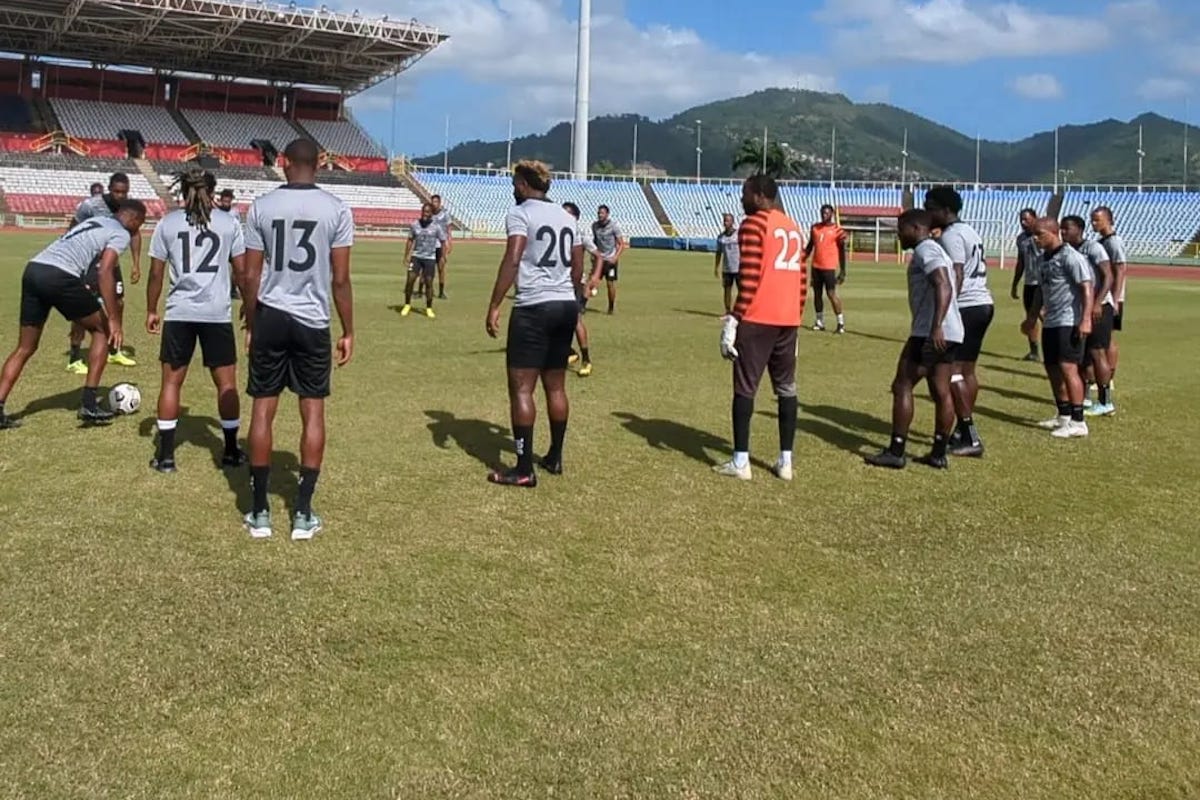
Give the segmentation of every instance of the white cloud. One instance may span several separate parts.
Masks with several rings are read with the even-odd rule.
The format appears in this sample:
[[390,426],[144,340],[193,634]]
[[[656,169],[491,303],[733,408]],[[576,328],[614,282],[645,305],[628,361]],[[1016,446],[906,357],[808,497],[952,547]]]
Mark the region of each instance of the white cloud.
[[1192,88],[1190,82],[1185,79],[1156,77],[1145,80],[1138,88],[1138,95],[1143,99],[1149,101],[1157,101],[1178,100],[1188,96]]
[[[694,29],[681,26],[655,25],[639,27],[620,14],[619,4],[599,0],[593,13],[591,32],[591,115],[636,112],[650,116],[667,116],[691,105],[774,86],[832,90],[837,85],[825,67],[812,60],[722,50],[703,39]],[[437,26],[451,38],[401,78],[426,80],[438,73],[459,73],[473,83],[497,88],[497,107],[506,106],[528,129],[548,121],[570,118],[574,100],[577,25],[566,10],[576,4],[559,0],[408,0],[399,15]],[[341,3],[342,9],[354,4],[365,15],[397,14],[395,6],[383,0],[372,3],[353,0]],[[381,87],[357,102],[372,103],[368,96],[391,90]]]
[[1019,76],[1010,83],[1011,90],[1018,95],[1027,99],[1036,100],[1052,100],[1061,98],[1063,94],[1063,88],[1055,76],[1045,73],[1036,73]]
[[827,0],[816,19],[834,28],[834,52],[844,53],[847,59],[868,62],[902,61],[932,63],[968,63],[987,59],[1032,56],[1044,57],[1050,47],[1056,55],[1093,51],[1109,40],[1108,27],[1099,20],[1046,13],[1033,6],[1012,2],[989,4],[972,0]]

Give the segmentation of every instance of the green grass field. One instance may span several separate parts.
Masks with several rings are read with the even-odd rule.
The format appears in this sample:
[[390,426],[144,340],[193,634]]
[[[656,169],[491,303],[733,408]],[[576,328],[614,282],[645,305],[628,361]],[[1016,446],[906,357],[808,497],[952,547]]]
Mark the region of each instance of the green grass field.
[[[213,467],[220,441],[213,390],[198,365],[186,390],[177,475],[148,470],[157,382],[156,343],[141,329],[145,286],[132,287],[128,331],[143,364],[105,375],[141,384],[144,411],[103,430],[76,428],[79,379],[63,372],[67,325],[57,317],[8,406],[26,425],[0,436],[0,796],[39,798],[547,798],[1185,798],[1200,795],[1200,582],[1197,420],[1200,283],[1144,279],[1133,284],[1116,393],[1121,415],[1093,422],[1091,439],[1061,442],[1030,425],[1052,412],[1041,368],[1016,360],[1025,350],[1003,272],[992,277],[1000,310],[987,344],[978,417],[989,455],[941,474],[914,465],[902,474],[870,470],[858,457],[887,441],[890,381],[907,320],[902,273],[894,265],[854,267],[844,291],[852,335],[802,333],[797,481],[781,484],[759,466],[748,484],[713,477],[708,466],[728,453],[729,368],[717,355],[719,295],[709,255],[634,251],[624,262],[618,315],[589,314],[596,374],[572,381],[566,475],[526,492],[486,484],[486,466],[511,459],[501,344],[483,333],[497,246],[460,245],[438,319],[399,318],[398,244],[368,243],[356,248],[357,359],[336,374],[327,457],[316,501],[329,527],[314,543],[290,543],[281,522],[294,489],[298,419],[289,399],[276,431],[274,540],[253,542],[239,528],[248,479]],[[15,338],[20,268],[41,240],[7,234],[0,260],[0,333]],[[761,393],[752,446],[760,463],[775,457],[774,399]],[[914,450],[927,447],[932,406],[918,402]]]

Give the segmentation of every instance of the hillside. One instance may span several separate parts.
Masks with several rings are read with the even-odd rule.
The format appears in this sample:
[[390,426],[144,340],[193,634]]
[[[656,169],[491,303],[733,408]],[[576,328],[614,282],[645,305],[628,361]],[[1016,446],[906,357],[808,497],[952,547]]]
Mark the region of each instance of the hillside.
[[[773,89],[688,109],[668,119],[654,121],[634,115],[595,118],[590,126],[590,154],[592,166],[628,172],[632,155],[634,123],[638,124],[638,161],[674,175],[694,175],[696,120],[702,121],[703,172],[706,177],[729,177],[732,159],[745,137],[761,137],[765,125],[772,139],[784,142],[802,158],[802,177],[818,179],[828,177],[831,131],[837,126],[837,179],[899,179],[902,133],[908,128],[909,179],[974,179],[976,146],[975,139],[911,112],[884,103],[857,104],[840,94]],[[1069,170],[1068,182],[1135,183],[1137,179],[1137,140],[1139,123],[1144,127],[1144,183],[1181,183],[1183,176],[1183,122],[1147,113],[1129,122],[1111,120],[1060,128],[1060,169]],[[981,142],[982,180],[992,183],[1052,182],[1054,131],[1048,131],[1014,142]],[[572,125],[562,122],[543,135],[523,137],[514,141],[513,158],[538,158],[564,170],[569,164]],[[484,166],[504,163],[507,142],[468,141],[451,149],[450,163],[457,166]],[[1200,139],[1189,168],[1189,184],[1200,177]],[[441,165],[442,153],[417,159],[418,164]]]

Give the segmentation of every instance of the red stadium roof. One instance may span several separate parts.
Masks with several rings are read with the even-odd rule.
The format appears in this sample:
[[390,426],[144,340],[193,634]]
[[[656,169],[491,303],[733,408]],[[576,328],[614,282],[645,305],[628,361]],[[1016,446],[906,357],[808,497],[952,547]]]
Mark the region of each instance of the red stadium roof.
[[181,72],[327,87],[354,94],[404,70],[447,39],[438,29],[417,23],[367,18],[253,0],[4,0],[0,5],[0,50],[41,57],[69,59],[107,65],[135,66],[170,72]]

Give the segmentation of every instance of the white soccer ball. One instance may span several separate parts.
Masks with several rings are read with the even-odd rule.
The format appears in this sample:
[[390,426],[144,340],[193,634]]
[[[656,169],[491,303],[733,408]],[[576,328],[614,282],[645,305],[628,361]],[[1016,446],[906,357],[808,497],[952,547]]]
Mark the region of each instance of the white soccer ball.
[[131,414],[137,412],[140,407],[141,399],[140,390],[134,385],[127,383],[122,383],[113,387],[108,394],[108,403],[111,410],[119,414]]

